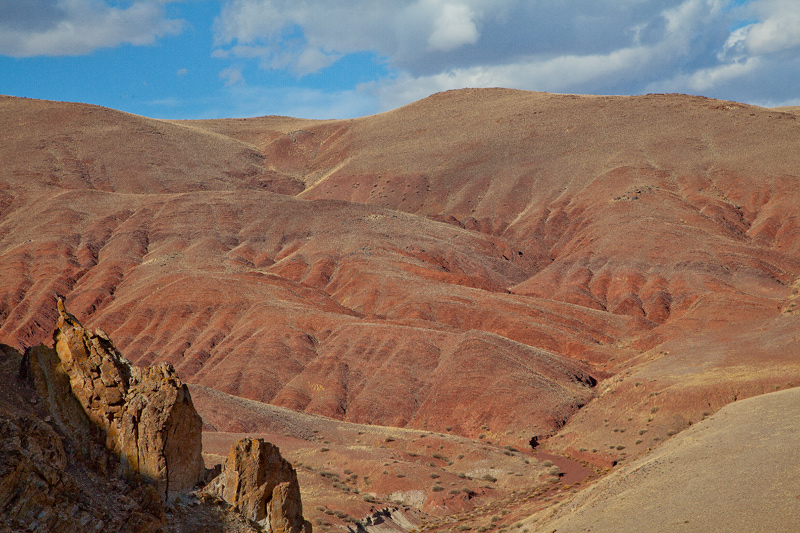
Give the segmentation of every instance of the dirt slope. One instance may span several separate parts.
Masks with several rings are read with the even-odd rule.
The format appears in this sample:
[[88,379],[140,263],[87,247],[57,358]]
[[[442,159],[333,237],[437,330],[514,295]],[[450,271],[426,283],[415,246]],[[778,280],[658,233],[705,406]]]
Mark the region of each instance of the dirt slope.
[[561,507],[554,519],[541,518],[535,525],[534,531],[565,533],[575,531],[612,532],[625,531],[703,531],[712,532],[735,531],[795,531],[800,517],[798,502],[800,495],[800,448],[797,444],[800,433],[800,388],[765,395],[730,404],[711,417],[680,434],[651,453],[615,472]]
[[532,436],[554,435],[545,446],[605,466],[642,452],[732,401],[800,383],[800,355],[794,337],[800,261],[800,152],[795,150],[800,130],[794,113],[682,95],[583,97],[496,89],[445,92],[388,113],[348,121],[312,121],[278,117],[214,121],[157,121],[96,107],[2,97],[0,123],[7,138],[0,150],[0,340],[21,347],[49,340],[55,293],[65,295],[73,311],[90,327],[103,327],[135,363],[171,361],[187,381],[243,397],[349,421],[443,431],[447,427],[469,438],[488,432],[517,447]]

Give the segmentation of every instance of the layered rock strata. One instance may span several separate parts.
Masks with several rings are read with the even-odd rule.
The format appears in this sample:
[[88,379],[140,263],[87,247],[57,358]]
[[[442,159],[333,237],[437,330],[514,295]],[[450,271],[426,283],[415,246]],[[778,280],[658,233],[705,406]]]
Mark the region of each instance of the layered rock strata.
[[311,523],[303,519],[299,485],[295,469],[280,454],[278,447],[261,439],[242,438],[233,446],[219,476],[207,488],[207,492],[222,498],[249,519],[256,521],[273,533],[311,533]]

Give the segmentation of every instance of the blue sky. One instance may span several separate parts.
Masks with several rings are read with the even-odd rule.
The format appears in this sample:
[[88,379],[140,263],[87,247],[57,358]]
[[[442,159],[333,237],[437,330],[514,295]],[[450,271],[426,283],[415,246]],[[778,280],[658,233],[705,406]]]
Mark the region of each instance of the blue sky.
[[800,104],[800,0],[351,0],[347,2],[301,0],[0,0],[0,94],[97,104],[156,118],[203,118],[242,117],[275,114],[311,118],[348,118],[386,111],[443,90],[466,87],[503,87],[580,94],[641,94],[653,92],[683,92],[768,106]]

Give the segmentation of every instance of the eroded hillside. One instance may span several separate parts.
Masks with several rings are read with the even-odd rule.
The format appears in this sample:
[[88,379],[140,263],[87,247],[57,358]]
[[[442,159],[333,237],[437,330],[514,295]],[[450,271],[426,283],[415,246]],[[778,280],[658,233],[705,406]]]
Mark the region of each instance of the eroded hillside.
[[[800,277],[799,124],[794,113],[683,95],[604,97],[541,94],[498,89],[445,92],[388,113],[354,120],[312,121],[278,117],[208,121],[158,121],[93,106],[0,98],[0,160],[0,341],[22,348],[47,340],[55,324],[54,300],[60,294],[89,327],[102,327],[135,364],[171,363],[186,382],[227,394],[342,421],[439,432],[524,449],[535,435],[549,449],[604,468],[646,451],[733,401],[800,384],[796,302]],[[227,431],[256,430],[245,411],[226,409]],[[429,486],[420,501],[435,501]],[[214,395],[207,395],[206,409],[214,410]]]

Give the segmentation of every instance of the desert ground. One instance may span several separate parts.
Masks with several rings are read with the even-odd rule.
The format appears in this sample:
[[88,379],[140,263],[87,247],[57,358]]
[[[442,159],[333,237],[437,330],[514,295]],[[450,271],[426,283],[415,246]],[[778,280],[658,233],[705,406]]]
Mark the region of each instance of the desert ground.
[[203,450],[207,467],[219,462],[240,435],[257,435],[275,443],[297,468],[306,516],[321,533],[363,528],[372,531],[792,531],[798,518],[796,387],[800,385],[800,128],[797,108],[772,109],[687,95],[580,96],[497,89],[467,89],[438,94],[387,113],[355,119],[319,121],[279,117],[193,121],[158,120],[85,105],[0,96],[0,342],[19,351],[52,340],[58,295],[87,327],[102,328],[134,365],[170,362],[184,380],[203,419]]

